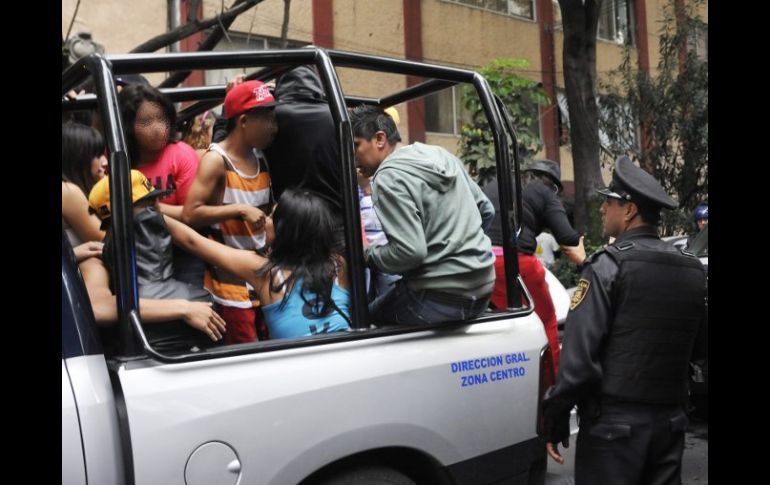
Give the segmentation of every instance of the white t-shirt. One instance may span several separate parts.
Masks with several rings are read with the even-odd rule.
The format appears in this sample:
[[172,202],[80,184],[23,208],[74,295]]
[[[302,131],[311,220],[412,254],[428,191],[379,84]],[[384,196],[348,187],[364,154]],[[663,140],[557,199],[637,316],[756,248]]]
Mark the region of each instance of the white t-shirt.
[[373,204],[371,196],[361,196],[360,201],[361,219],[362,219],[368,244],[374,246],[378,246],[387,244],[387,238],[383,230],[380,222],[373,207]]
[[537,245],[535,255],[538,257],[545,267],[550,268],[553,264],[555,259],[554,252],[559,251],[560,247],[554,237],[549,232],[542,232],[536,237]]

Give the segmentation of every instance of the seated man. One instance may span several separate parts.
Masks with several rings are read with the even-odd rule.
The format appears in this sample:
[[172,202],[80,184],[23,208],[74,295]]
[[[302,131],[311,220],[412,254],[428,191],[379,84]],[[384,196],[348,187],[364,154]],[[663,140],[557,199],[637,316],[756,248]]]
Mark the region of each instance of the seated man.
[[[154,299],[140,298],[139,303],[141,311],[141,318],[143,325],[150,325],[178,320],[208,336],[212,342],[220,341],[225,331],[225,323],[212,307],[214,303],[202,301],[193,301],[182,299]],[[90,299],[95,320],[99,327],[113,327],[118,320],[116,299],[109,286],[109,274],[102,260],[98,257],[91,257],[79,263],[79,267]]]
[[419,143],[403,146],[397,144],[401,139],[393,119],[380,108],[363,105],[353,110],[351,117],[357,164],[363,177],[372,176],[372,195],[374,207],[387,239],[387,244],[366,247],[364,253],[366,264],[386,273],[404,275],[393,289],[373,302],[369,307],[376,324],[429,324],[473,318],[486,309],[495,283],[494,260],[490,240],[484,233],[484,228],[490,224],[494,215],[493,205],[465,171],[461,161],[442,148]]
[[[163,216],[157,208],[158,198],[165,196],[169,192],[155,189],[140,171],[131,170],[132,198],[134,204],[134,233],[138,290],[138,296],[142,299],[185,300],[193,302],[210,302],[210,296],[204,289],[173,279],[172,240]],[[211,346],[211,340],[220,340],[225,325],[218,325],[218,333],[212,333],[207,325],[197,325],[183,315],[181,319],[154,323],[145,327],[145,334],[155,349],[162,352],[171,350],[184,351]],[[102,228],[107,231],[104,241],[104,258],[111,280],[115,277],[113,269],[114,235],[111,223],[111,209],[109,189],[109,177],[105,177],[92,188],[89,197],[90,208],[102,221]],[[115,289],[111,281],[109,287]]]

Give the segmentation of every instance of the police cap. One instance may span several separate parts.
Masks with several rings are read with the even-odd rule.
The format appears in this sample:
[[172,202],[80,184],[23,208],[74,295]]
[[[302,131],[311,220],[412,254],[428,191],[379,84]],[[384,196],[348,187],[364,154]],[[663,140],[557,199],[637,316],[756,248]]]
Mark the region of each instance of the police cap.
[[597,191],[601,194],[610,197],[634,202],[641,205],[660,207],[671,209],[677,209],[677,204],[665,191],[658,181],[651,175],[637,166],[626,156],[621,156],[616,160],[612,180],[608,187]]

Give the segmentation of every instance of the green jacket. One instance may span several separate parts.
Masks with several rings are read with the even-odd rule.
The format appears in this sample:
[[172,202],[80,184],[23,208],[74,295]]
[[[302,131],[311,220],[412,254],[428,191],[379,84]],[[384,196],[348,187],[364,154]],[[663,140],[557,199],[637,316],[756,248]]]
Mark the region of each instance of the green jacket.
[[367,264],[387,273],[400,274],[412,289],[461,290],[476,288],[495,281],[494,259],[490,239],[483,233],[494,217],[494,206],[466,172],[460,160],[441,147],[416,143],[398,148],[385,159],[374,174],[372,185],[373,205],[388,240],[384,246],[371,246],[364,249]]

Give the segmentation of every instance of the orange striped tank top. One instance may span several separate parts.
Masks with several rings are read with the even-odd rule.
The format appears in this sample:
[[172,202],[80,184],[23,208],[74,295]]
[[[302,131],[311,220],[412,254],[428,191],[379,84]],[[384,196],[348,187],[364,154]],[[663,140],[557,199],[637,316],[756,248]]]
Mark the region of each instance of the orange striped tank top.
[[[254,149],[254,154],[259,164],[256,175],[248,175],[239,170],[222,147],[212,142],[208,149],[216,152],[222,156],[225,162],[225,173],[226,177],[224,194],[222,204],[245,204],[260,208],[267,213],[268,208],[273,200],[269,173],[267,163],[261,151]],[[204,287],[211,292],[213,298],[216,302],[228,307],[249,308],[259,306],[259,302],[254,295],[253,288],[246,282],[219,268],[209,265],[204,277]],[[256,232],[242,219],[228,219],[212,226],[213,234],[209,237],[234,248],[249,250],[260,249],[265,245],[265,231]]]

